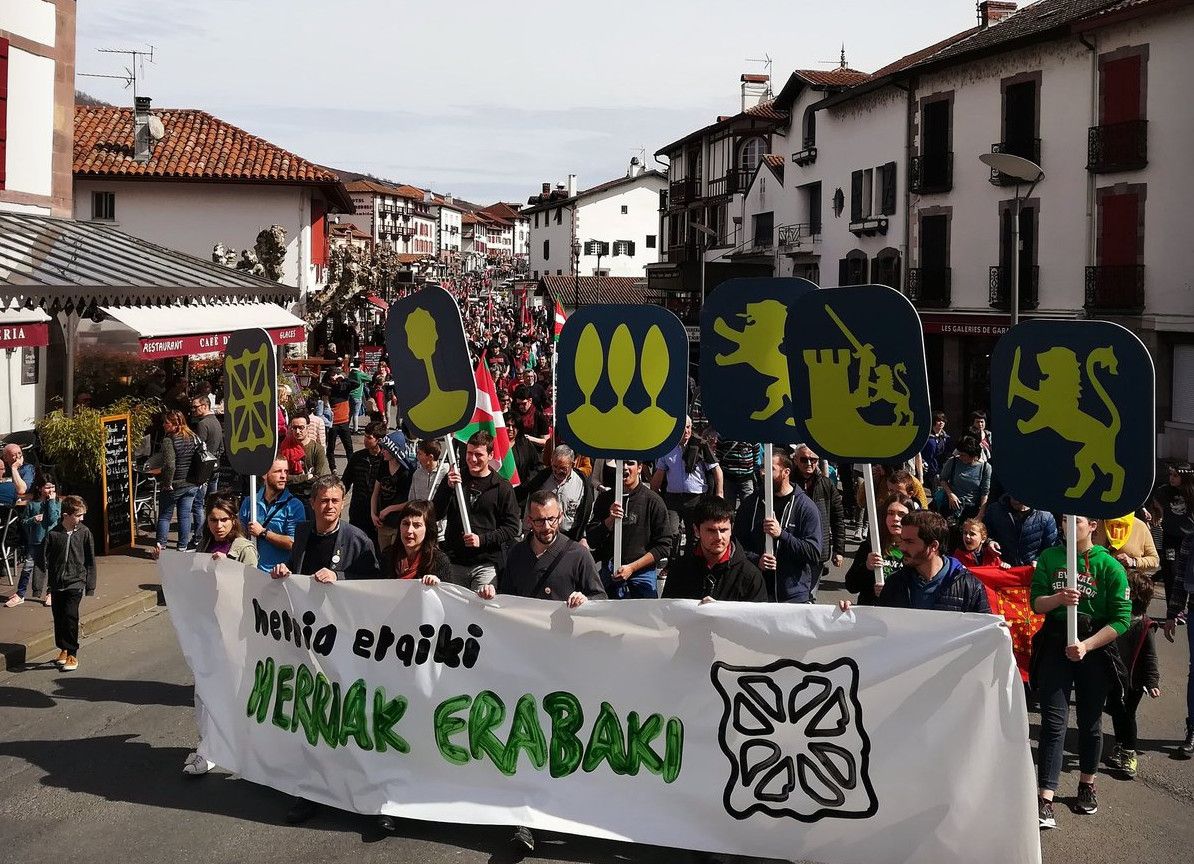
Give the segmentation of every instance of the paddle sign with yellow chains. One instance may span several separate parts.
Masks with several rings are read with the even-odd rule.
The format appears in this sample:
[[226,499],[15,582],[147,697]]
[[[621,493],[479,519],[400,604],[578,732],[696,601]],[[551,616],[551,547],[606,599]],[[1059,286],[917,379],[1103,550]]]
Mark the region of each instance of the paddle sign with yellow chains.
[[225,450],[230,464],[237,473],[244,476],[262,476],[268,472],[275,458],[278,442],[278,402],[275,346],[266,330],[258,328],[235,331],[231,334],[225,350],[225,403],[224,426]]
[[399,407],[411,431],[419,438],[433,438],[457,431],[471,422],[476,405],[476,385],[459,308],[451,294],[438,286],[428,286],[392,304],[388,310],[386,328],[386,346]]
[[927,439],[931,424],[923,335],[918,313],[904,295],[886,286],[870,285],[819,289],[803,294],[788,311],[786,343],[798,440],[809,442],[824,456],[850,462],[902,462],[918,453]]
[[688,334],[674,314],[660,306],[611,304],[583,306],[567,319],[558,341],[557,419],[559,438],[578,451],[596,458],[649,460],[665,455],[680,441],[687,406]]
[[1000,338],[991,357],[992,459],[1004,488],[1017,499],[1038,509],[1105,519],[1118,518],[1144,504],[1151,493],[1155,470],[1154,368],[1150,355],[1139,339],[1124,327],[1105,321],[1032,321],[1022,322]]

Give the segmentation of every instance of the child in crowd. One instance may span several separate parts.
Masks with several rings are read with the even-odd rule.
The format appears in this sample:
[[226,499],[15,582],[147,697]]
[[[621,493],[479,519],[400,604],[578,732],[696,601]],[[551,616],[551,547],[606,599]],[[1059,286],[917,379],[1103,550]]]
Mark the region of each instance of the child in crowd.
[[963,521],[961,533],[961,546],[954,551],[953,557],[968,568],[979,567],[999,567],[1007,570],[1011,565],[1003,562],[1000,556],[988,543],[988,532],[983,522],[974,518]]
[[16,592],[6,601],[5,606],[11,608],[21,604],[32,580],[32,598],[36,601],[42,601],[47,606],[51,604],[51,597],[47,589],[44,546],[47,533],[57,525],[60,515],[60,503],[57,499],[55,483],[51,480],[42,478],[39,487],[35,487],[33,496],[26,505],[21,517],[21,525],[24,550],[22,567]]
[[1130,779],[1137,774],[1137,728],[1136,713],[1145,693],[1154,699],[1160,696],[1159,668],[1154,638],[1154,623],[1147,611],[1154,594],[1152,577],[1132,570],[1127,574],[1132,606],[1130,627],[1115,642],[1124,667],[1118,670],[1118,687],[1114,683],[1107,702],[1107,711],[1112,717],[1116,741],[1115,749],[1105,762],[1108,766],[1120,771]]
[[96,586],[96,570],[94,541],[90,530],[82,523],[87,511],[86,503],[79,496],[69,495],[62,498],[60,523],[45,536],[45,550],[49,589],[55,598],[52,606],[56,645],[61,650],[55,661],[64,672],[78,669],[79,633],[79,606],[84,595],[93,596]]

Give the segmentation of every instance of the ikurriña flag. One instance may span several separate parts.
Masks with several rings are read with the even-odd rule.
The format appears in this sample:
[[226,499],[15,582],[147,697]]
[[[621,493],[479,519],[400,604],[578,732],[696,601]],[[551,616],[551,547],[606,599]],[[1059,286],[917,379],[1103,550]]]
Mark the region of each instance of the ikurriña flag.
[[495,384],[483,354],[475,370],[477,397],[476,406],[471,423],[454,434],[456,439],[465,443],[476,432],[482,430],[486,431],[493,437],[493,459],[498,465],[498,473],[516,486],[521,482],[516,468],[510,439],[500,407]]

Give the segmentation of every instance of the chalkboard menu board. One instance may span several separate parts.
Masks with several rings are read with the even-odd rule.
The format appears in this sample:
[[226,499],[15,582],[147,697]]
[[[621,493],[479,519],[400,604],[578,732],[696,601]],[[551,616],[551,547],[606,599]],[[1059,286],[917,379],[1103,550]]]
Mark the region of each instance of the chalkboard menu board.
[[104,436],[104,465],[101,477],[104,518],[104,554],[134,543],[132,466],[130,432],[130,415],[121,414],[101,418]]

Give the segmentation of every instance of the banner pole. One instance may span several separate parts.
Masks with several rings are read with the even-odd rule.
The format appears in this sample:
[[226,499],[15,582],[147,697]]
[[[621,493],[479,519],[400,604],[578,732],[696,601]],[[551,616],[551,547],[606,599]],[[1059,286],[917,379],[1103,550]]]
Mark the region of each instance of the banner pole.
[[[613,554],[611,574],[616,572],[622,565],[623,518],[616,516],[613,531]],[[621,507],[624,503],[623,466],[623,459],[614,460],[615,474],[614,490],[616,503]]]
[[[1067,588],[1077,591],[1077,572],[1076,515],[1068,514],[1064,517],[1066,521],[1066,538]],[[1078,615],[1077,606],[1066,606],[1067,645],[1075,645],[1079,642],[1077,630]]]
[[[872,465],[868,463],[863,465],[863,476],[871,549],[882,557],[884,550],[878,548],[880,536],[874,480]],[[874,569],[876,593],[882,588],[884,583],[884,574],[882,565]]]
[[[773,443],[764,443],[764,492],[765,518],[774,518],[775,513],[774,506],[774,485],[771,475],[773,460]],[[764,532],[765,554],[774,556],[774,539],[771,535]]]
[[[467,534],[472,533],[470,520],[467,509],[467,501],[463,483],[464,478],[461,473],[461,482],[455,486],[456,498],[462,521],[463,533]],[[446,457],[451,468],[460,471],[451,435],[445,435]]]
[[556,403],[558,402],[557,367],[558,339],[552,343],[551,368],[551,382],[553,390],[552,409],[552,426],[553,440],[559,441],[555,433],[557,422]]
[[[250,522],[257,522],[257,479],[256,475],[250,475],[249,479],[250,511]],[[257,544],[257,538],[253,538],[255,547]]]

